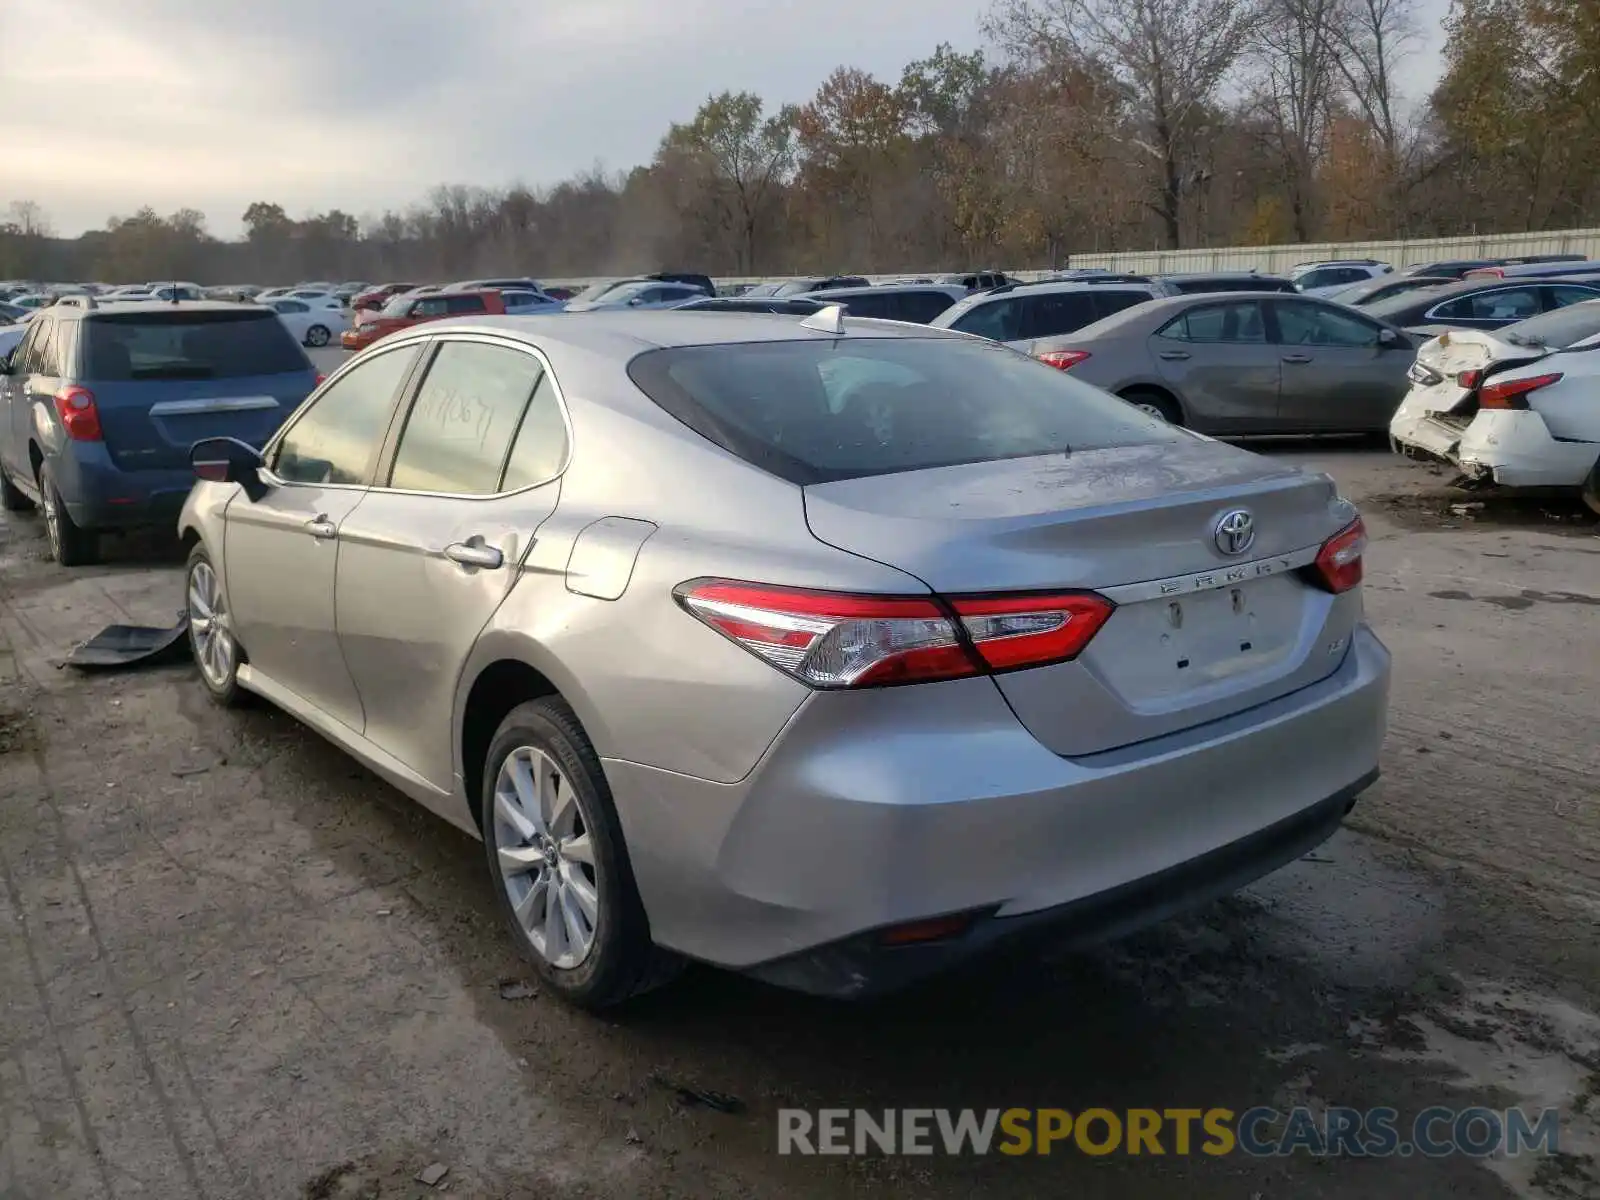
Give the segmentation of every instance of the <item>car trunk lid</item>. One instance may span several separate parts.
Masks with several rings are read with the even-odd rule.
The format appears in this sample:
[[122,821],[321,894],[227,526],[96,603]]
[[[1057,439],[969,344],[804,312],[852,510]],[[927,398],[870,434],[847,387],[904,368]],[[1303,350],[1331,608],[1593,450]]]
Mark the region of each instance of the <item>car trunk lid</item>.
[[[1093,589],[1116,602],[1116,610],[1078,660],[997,675],[994,680],[1024,725],[1047,746],[1062,755],[1084,755],[1168,734],[1253,706],[1314,682],[1336,669],[1360,611],[1356,593],[1338,598],[1307,583],[1299,574],[1326,538],[1355,516],[1327,479],[1196,436],[1177,442],[946,467],[810,485],[804,489],[810,529],[823,542],[904,569],[941,594]],[[1219,523],[1239,509],[1251,515],[1255,538],[1241,554],[1224,553]]]

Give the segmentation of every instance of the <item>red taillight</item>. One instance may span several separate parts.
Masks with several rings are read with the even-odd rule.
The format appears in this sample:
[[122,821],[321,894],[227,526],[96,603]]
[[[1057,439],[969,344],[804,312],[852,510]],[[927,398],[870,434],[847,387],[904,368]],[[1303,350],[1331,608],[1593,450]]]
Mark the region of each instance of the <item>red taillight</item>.
[[1363,556],[1367,541],[1364,523],[1358,518],[1326,541],[1320,549],[1313,565],[1314,573],[1318,582],[1330,592],[1338,594],[1348,591],[1361,583],[1363,576]]
[[90,442],[103,440],[103,433],[93,393],[83,387],[69,386],[61,389],[54,395],[54,404],[64,430],[70,440]]
[[1038,361],[1064,371],[1069,370],[1091,356],[1090,352],[1079,350],[1058,350],[1043,352],[1037,355]]
[[1457,373],[1456,382],[1459,387],[1469,391],[1477,388],[1482,380],[1484,372],[1480,369],[1470,369]]
[[1112,611],[1111,602],[1089,593],[991,597],[957,597],[949,599],[849,595],[710,579],[681,585],[675,594],[691,614],[769,663],[814,688],[856,688],[949,679],[1067,660],[1081,652]]
[[314,387],[320,387],[325,381],[327,377],[324,373],[317,373],[314,380]]
[[1529,378],[1498,381],[1482,386],[1478,396],[1480,409],[1509,410],[1525,410],[1529,408],[1527,394],[1560,381],[1564,377],[1560,372]]
[[1092,592],[979,598],[953,598],[950,602],[972,643],[988,669],[999,671],[1069,660],[1078,656],[1111,615],[1113,604]]

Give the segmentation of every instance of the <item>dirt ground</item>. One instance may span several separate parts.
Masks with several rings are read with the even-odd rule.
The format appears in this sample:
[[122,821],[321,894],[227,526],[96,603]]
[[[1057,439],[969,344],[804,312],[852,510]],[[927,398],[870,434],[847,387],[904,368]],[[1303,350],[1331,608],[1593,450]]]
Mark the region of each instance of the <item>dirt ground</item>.
[[[364,1197],[1181,1196],[1188,1198],[1600,1196],[1600,636],[1600,529],[1566,508],[1452,509],[1441,477],[1375,449],[1299,444],[1269,450],[1329,470],[1370,515],[1367,609],[1396,659],[1385,773],[1334,841],[1239,896],[1100,951],[972,972],[869,1007],[820,1003],[704,969],[611,1020],[578,1015],[530,987],[495,920],[478,846],[390,790],[283,714],[216,710],[186,666],[86,679],[56,666],[71,644],[113,621],[169,622],[180,602],[178,562],[158,544],[116,544],[108,566],[65,572],[45,562],[38,520],[13,518],[0,532],[0,1196],[17,1200]],[[782,1107],[1286,1107],[1560,1106],[1562,1156],[1503,1160],[1192,1157],[799,1158],[776,1155],[776,1111]],[[675,1085],[717,1090],[743,1102],[733,1114],[685,1102]],[[434,1189],[415,1178],[433,1164],[449,1169]]]

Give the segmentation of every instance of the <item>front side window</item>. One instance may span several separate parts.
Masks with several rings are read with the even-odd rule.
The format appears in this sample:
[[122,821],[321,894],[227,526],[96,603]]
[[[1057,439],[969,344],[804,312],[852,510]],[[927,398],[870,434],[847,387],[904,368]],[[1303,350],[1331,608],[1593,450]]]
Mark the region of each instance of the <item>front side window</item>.
[[488,495],[498,493],[509,451],[544,368],[535,356],[506,347],[471,341],[446,341],[440,346],[417,393],[398,445],[389,485],[396,489],[466,495]]
[[395,397],[419,351],[410,345],[367,357],[323,390],[293,422],[272,453],[270,465],[275,474],[289,483],[363,485],[370,481],[373,464],[388,427]]
[[487,310],[483,295],[452,295],[446,299],[446,312],[451,315],[474,314],[481,314]]
[[1322,306],[1284,302],[1278,305],[1277,313],[1281,342],[1286,345],[1298,345],[1355,348],[1370,348],[1378,346],[1380,328],[1352,315]]
[[1545,289],[1549,299],[1549,308],[1555,310],[1575,304],[1596,300],[1597,294],[1594,290],[1570,285],[1554,285]]
[[415,301],[410,311],[411,316],[419,318],[435,318],[442,317],[448,314],[448,301],[443,296],[431,296]]
[[1202,343],[1230,343],[1265,344],[1267,340],[1265,322],[1259,301],[1241,301],[1232,303],[1211,305],[1190,309],[1160,330],[1158,336],[1172,340]]

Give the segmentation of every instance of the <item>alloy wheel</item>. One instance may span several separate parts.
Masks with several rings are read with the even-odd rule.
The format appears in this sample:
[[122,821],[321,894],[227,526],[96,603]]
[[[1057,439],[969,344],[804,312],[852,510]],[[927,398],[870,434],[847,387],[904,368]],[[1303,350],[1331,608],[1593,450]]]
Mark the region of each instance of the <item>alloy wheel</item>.
[[592,950],[599,919],[600,891],[593,845],[576,791],[552,757],[538,747],[522,746],[511,751],[502,764],[494,787],[493,836],[503,886],[517,923],[536,952],[554,969],[571,969],[581,964]]
[[236,655],[221,586],[210,563],[200,561],[195,563],[190,573],[188,593],[188,617],[196,662],[209,684],[218,689],[228,687]]

